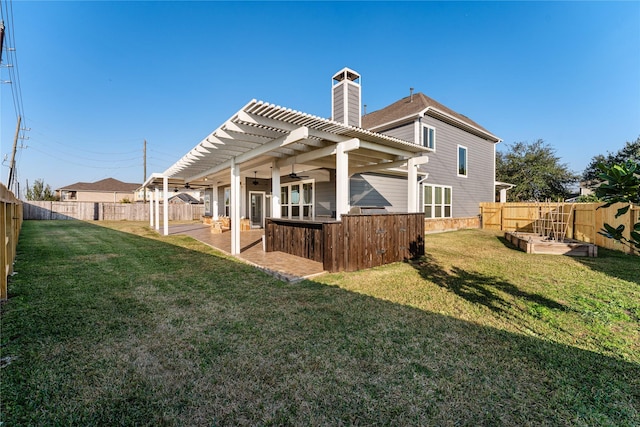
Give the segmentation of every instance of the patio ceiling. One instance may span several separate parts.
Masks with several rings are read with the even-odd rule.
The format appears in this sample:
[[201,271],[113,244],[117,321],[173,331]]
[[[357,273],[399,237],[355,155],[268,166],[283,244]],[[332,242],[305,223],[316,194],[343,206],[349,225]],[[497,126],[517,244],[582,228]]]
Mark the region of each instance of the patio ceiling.
[[405,165],[407,159],[429,151],[425,147],[395,138],[260,101],[252,100],[217,129],[210,134],[162,174],[154,174],[145,182],[146,186],[161,184],[163,176],[168,178],[171,186],[188,184],[193,187],[206,186],[212,183],[224,184],[229,182],[229,169],[233,161],[240,165],[242,176],[270,178],[272,165],[282,168],[282,175],[293,171],[299,173],[323,167],[335,168],[335,149],[337,143],[350,141],[349,170],[351,174],[373,170],[397,170]]

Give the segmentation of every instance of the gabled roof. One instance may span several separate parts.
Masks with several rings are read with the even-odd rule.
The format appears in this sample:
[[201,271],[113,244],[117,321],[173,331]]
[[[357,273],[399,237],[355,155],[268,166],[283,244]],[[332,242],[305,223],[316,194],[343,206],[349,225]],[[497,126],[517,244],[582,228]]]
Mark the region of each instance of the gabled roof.
[[85,191],[108,192],[133,192],[142,185],[141,184],[133,183],[127,183],[111,178],[107,178],[102,180],[91,183],[81,182],[59,188],[57,191],[65,190],[68,191]]
[[185,193],[180,193],[176,195],[170,198],[169,197],[169,202],[173,202],[177,199],[178,199],[185,203],[190,204],[199,204],[200,200],[197,199],[189,194]]
[[500,139],[472,120],[467,117],[452,110],[451,109],[421,93],[417,93],[413,95],[403,98],[396,102],[382,109],[370,113],[362,117],[362,127],[373,131],[378,132],[417,118],[421,114],[428,115],[463,129],[493,142],[499,142]]

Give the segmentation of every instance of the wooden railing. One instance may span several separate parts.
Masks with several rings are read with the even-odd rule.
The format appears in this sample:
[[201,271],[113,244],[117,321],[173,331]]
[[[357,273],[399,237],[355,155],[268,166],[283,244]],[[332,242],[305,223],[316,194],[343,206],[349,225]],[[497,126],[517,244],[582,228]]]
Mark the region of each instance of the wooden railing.
[[323,268],[329,272],[346,271],[354,271],[404,260],[424,255],[424,217],[422,213],[416,214],[343,215],[340,221],[300,221],[280,219],[266,219],[266,251],[281,251],[323,263]]
[[510,231],[534,232],[535,221],[550,209],[557,214],[562,214],[566,223],[566,237],[589,243],[593,243],[600,247],[633,253],[632,249],[613,240],[599,234],[606,222],[614,227],[625,224],[625,233],[627,238],[635,223],[640,222],[640,207],[636,206],[632,207],[625,215],[615,218],[618,209],[627,205],[621,203],[613,205],[608,208],[598,208],[604,203],[480,203],[480,211],[483,229]]
[[4,243],[0,245],[0,258],[2,262],[4,272],[0,276],[0,300],[6,300],[8,295],[7,290],[8,277],[13,273],[13,263],[15,258],[18,239],[22,223],[22,204],[4,185],[0,184],[0,237]]

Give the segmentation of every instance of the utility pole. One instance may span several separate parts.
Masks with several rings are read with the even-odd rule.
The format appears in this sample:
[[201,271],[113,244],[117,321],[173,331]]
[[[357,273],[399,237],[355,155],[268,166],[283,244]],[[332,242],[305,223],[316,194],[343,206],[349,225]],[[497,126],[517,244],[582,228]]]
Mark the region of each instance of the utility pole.
[[[147,155],[147,142],[145,138],[143,148],[144,168],[143,184],[145,181],[146,183],[147,175],[147,161],[146,163]],[[146,205],[147,201],[147,190],[145,186],[143,190],[144,192],[143,201]]]
[[7,189],[11,190],[11,187],[13,179],[15,166],[15,158],[17,147],[17,143],[19,135],[20,128],[21,122],[21,116],[18,116],[18,121],[15,134],[11,159],[9,166],[9,173],[7,183]]
[[4,40],[5,30],[4,21],[0,20],[0,64],[2,61],[2,54],[4,47]]

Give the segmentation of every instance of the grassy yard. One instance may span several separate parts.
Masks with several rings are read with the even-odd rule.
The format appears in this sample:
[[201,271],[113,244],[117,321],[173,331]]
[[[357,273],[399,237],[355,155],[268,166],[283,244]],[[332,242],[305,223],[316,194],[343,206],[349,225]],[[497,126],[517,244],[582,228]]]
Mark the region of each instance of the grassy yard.
[[427,257],[412,263],[400,263],[356,273],[324,275],[298,284],[285,284],[183,236],[159,237],[143,223],[86,223],[75,221],[24,222],[8,302],[2,305],[0,392],[2,425],[306,425],[609,425],[640,426],[640,259],[604,250],[594,259],[528,255],[508,247],[498,235],[475,230],[426,236]]

